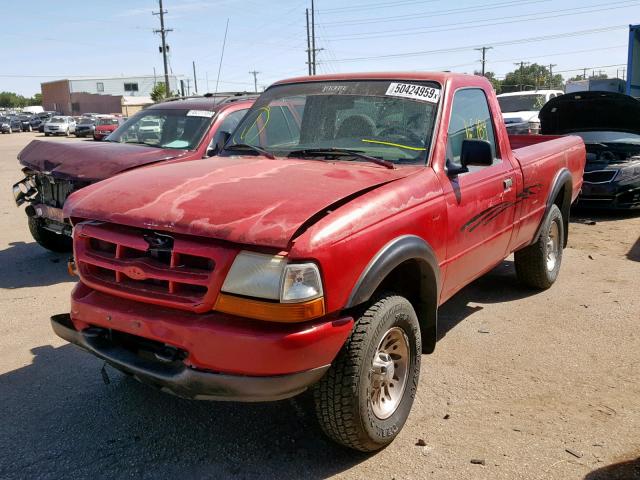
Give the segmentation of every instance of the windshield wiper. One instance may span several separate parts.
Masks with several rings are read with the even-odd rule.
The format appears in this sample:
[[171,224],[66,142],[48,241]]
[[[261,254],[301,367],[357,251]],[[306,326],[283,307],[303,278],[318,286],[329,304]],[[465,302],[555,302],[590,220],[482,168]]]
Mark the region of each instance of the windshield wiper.
[[383,166],[389,169],[394,169],[395,167],[393,162],[376,157],[370,156],[358,150],[355,150],[329,147],[331,148],[311,148],[291,151],[288,155],[288,157],[320,156],[350,156]]
[[270,159],[275,159],[274,154],[260,147],[253,145],[240,143],[236,144],[229,145],[224,147],[224,150],[230,150],[228,151],[239,150],[247,150],[255,152],[264,156]]

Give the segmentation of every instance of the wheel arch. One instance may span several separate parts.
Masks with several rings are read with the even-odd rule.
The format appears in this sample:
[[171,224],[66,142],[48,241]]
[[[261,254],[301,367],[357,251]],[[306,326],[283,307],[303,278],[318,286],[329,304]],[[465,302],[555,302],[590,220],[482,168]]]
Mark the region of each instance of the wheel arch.
[[538,227],[534,235],[531,243],[535,243],[540,236],[544,221],[553,205],[557,205],[561,212],[563,217],[563,248],[566,248],[568,239],[569,218],[573,184],[573,179],[570,171],[566,168],[562,168],[556,175],[553,180],[547,197],[545,210]]
[[396,238],[387,243],[372,259],[361,274],[349,297],[346,308],[353,308],[368,302],[378,291],[387,290],[407,296],[416,310],[421,328],[423,352],[428,354],[434,351],[437,338],[437,312],[440,289],[440,272],[436,256],[431,246],[420,237],[413,235],[406,235]]

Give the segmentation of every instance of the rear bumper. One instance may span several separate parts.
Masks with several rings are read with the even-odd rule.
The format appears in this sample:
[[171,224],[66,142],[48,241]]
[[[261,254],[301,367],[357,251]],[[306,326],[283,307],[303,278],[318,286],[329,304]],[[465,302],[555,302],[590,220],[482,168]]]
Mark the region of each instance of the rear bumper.
[[257,401],[273,401],[291,397],[301,393],[309,386],[319,381],[329,367],[328,365],[293,374],[274,376],[256,377],[224,374],[202,371],[188,367],[180,362],[163,362],[145,359],[126,349],[109,342],[107,335],[101,335],[101,330],[91,328],[81,332],[76,330],[68,314],[61,314],[50,318],[54,332],[62,338],[86,350],[127,374],[131,375],[139,381],[183,398],[199,400]]
[[[79,282],[72,294],[72,307],[68,322],[52,320],[54,330],[61,337],[104,359],[115,367],[141,380],[183,397],[248,401],[261,401],[285,398],[295,395],[320,379],[339,351],[351,332],[353,321],[352,317],[325,318],[301,324],[274,324],[235,317],[214,312],[198,314],[131,301],[98,292]],[[152,360],[116,342],[110,342],[95,337],[95,332],[103,330],[109,337],[109,332],[115,332],[115,337],[122,334],[129,336],[142,345],[149,342],[180,351],[182,355],[179,361],[168,364],[164,361]]]

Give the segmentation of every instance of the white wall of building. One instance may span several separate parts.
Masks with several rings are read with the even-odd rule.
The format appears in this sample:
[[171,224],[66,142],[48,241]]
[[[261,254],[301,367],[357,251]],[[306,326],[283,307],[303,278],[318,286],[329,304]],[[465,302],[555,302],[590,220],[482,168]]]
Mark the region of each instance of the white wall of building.
[[[114,77],[110,78],[78,79],[69,80],[70,93],[86,92],[86,93],[110,95],[135,96],[148,96],[150,95],[155,83],[164,81],[164,76],[157,76],[154,81],[154,76],[139,76],[135,77]],[[178,91],[178,83],[175,76],[169,76],[170,89],[173,91]]]

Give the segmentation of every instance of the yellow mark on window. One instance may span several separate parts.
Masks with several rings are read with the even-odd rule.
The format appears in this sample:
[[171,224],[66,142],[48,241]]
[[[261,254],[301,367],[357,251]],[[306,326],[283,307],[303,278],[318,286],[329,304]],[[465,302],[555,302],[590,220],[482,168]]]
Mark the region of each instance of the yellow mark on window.
[[[254,121],[247,127],[243,131],[240,135],[240,139],[245,143],[249,143],[258,138],[265,129],[270,119],[270,107],[266,106],[259,109],[260,113],[256,117]],[[258,120],[264,112],[266,114],[266,118],[263,122],[262,128],[258,129],[257,124]],[[255,125],[258,130],[257,133],[249,139],[245,138],[248,133]]]
[[385,145],[392,146],[409,150],[416,151],[425,151],[426,149],[427,148],[418,147],[414,147],[390,142],[374,140],[366,139],[361,139],[362,142],[369,143]]
[[465,120],[464,123],[465,135],[466,139],[475,139],[488,140],[487,121],[479,120],[471,120],[468,124]]

